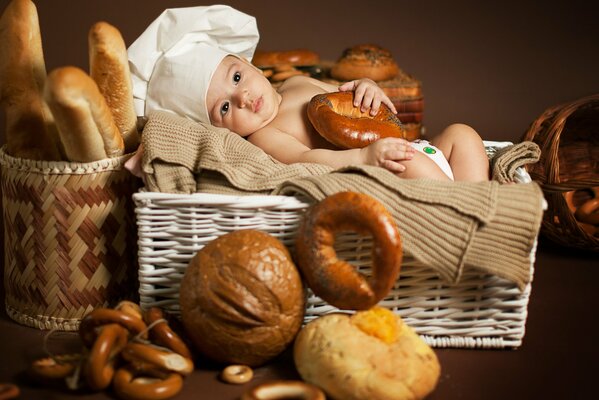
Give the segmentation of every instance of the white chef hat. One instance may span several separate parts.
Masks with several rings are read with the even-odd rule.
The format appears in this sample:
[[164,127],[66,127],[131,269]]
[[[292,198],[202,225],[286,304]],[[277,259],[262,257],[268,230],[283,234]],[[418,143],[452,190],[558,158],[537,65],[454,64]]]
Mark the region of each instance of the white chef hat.
[[213,73],[225,56],[233,55],[251,60],[259,39],[259,35],[255,18],[225,5],[166,9],[142,34],[128,49],[129,64],[133,82],[133,92],[137,116],[147,116],[151,110],[167,110],[199,122],[210,122],[205,99]]

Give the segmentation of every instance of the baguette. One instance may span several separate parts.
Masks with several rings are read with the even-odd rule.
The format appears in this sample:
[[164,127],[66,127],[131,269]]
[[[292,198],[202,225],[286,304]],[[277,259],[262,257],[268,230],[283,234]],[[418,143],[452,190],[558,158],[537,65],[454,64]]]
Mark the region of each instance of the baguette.
[[124,154],[124,142],[106,102],[94,80],[82,70],[76,67],[69,66],[56,69],[48,75],[44,91],[44,97],[54,116],[61,140],[67,157],[69,161],[88,162],[118,156]]
[[137,129],[137,118],[134,106],[132,90],[132,81],[128,63],[127,49],[121,34],[117,28],[105,22],[98,22],[91,27],[88,35],[89,51],[90,75],[94,80],[112,112],[114,120],[124,140],[126,153],[134,151],[139,143],[139,135]]
[[61,160],[58,137],[52,114],[43,100],[42,94],[46,73],[37,10],[33,2],[29,0],[13,0],[8,5],[0,18],[0,106],[4,109],[6,116],[6,152],[15,157],[39,160]]

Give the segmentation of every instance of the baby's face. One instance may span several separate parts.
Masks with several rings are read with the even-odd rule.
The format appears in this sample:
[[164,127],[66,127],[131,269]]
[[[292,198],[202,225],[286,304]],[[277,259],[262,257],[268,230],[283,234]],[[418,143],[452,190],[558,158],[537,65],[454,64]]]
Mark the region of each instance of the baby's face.
[[226,128],[244,137],[252,134],[272,121],[278,113],[281,97],[259,70],[248,63],[232,56],[226,56],[218,66],[211,80],[206,99],[207,107],[211,122],[215,126]]

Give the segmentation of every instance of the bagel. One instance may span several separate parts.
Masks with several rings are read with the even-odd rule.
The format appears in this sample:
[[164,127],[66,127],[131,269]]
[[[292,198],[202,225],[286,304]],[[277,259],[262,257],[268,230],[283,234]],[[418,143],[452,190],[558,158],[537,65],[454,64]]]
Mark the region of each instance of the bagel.
[[241,400],[278,400],[291,399],[314,400],[325,400],[325,395],[318,387],[301,381],[285,380],[281,380],[279,381],[271,381],[263,383],[252,388],[247,391],[242,395]]
[[114,377],[113,386],[115,392],[119,398],[131,400],[159,400],[171,398],[181,391],[183,383],[183,379],[181,375],[173,372],[168,373],[153,371],[139,371],[130,366],[125,366],[117,370]]
[[192,355],[189,349],[183,340],[169,326],[166,320],[164,320],[164,316],[162,310],[156,307],[151,307],[146,311],[145,318],[147,325],[152,327],[150,330],[150,337],[152,341],[161,346],[165,347],[182,356],[189,359],[192,359]]
[[[392,217],[381,203],[368,195],[351,192],[340,192],[326,198],[308,210],[299,229],[296,241],[296,255],[297,263],[308,285],[315,294],[330,304],[341,309],[353,309],[357,310],[368,309],[384,298],[392,287],[399,275],[402,257],[402,247],[399,233]],[[372,277],[367,278],[348,263],[338,259],[333,248],[336,233],[350,231],[373,236],[372,261]]]
[[336,92],[316,95],[310,100],[307,110],[308,118],[317,132],[329,142],[343,149],[360,148],[365,147],[379,139],[389,137],[405,138],[406,133],[401,122],[385,104],[381,104],[379,111],[374,117],[370,115],[370,111],[362,112],[359,107],[353,107],[353,92]]
[[342,55],[331,68],[330,75],[335,79],[345,81],[364,78],[369,78],[375,81],[382,81],[391,79],[397,76],[400,72],[398,65],[394,60],[390,51],[374,44],[362,44],[348,48],[343,51]]
[[252,59],[252,64],[259,68],[265,68],[274,67],[282,65],[299,66],[310,66],[318,64],[320,62],[320,58],[318,54],[312,51],[304,49],[294,49],[296,50],[280,51],[269,51],[257,50]]

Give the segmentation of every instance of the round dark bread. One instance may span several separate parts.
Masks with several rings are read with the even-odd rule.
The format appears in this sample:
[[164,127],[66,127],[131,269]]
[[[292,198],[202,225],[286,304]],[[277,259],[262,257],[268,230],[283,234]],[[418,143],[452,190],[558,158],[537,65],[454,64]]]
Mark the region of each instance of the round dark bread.
[[241,364],[258,367],[281,353],[293,340],[301,326],[304,313],[304,292],[300,276],[286,247],[277,239],[266,233],[253,230],[241,230],[229,233],[214,240],[199,251],[190,262],[181,283],[180,292],[181,317],[186,330],[196,349],[208,357],[220,363]]

